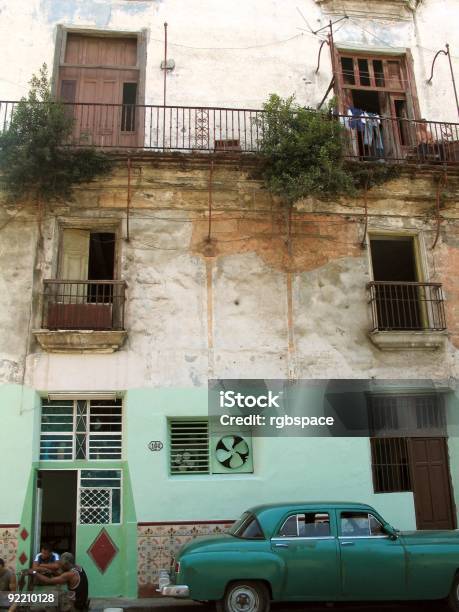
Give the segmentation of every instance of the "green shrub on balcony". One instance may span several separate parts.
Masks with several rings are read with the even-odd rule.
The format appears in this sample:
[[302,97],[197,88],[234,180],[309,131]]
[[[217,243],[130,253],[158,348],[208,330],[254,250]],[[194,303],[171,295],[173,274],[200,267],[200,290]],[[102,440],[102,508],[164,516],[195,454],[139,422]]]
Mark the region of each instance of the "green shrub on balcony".
[[67,107],[53,98],[45,63],[37,75],[33,76],[30,82],[30,90],[27,96],[21,99],[14,109],[10,125],[0,136],[0,170],[4,187],[10,199],[17,200],[31,197],[43,200],[70,198],[74,185],[92,180],[95,176],[107,173],[113,165],[106,155],[92,148],[73,148],[69,146],[73,129],[74,120]]
[[260,150],[263,157],[263,175],[266,186],[271,192],[282,197],[290,204],[301,198],[310,196],[325,197],[355,194],[360,188],[367,188],[393,178],[398,172],[392,165],[348,162],[345,158],[345,127],[331,114],[331,103],[326,110],[315,110],[302,107],[295,103],[294,96],[284,99],[273,93],[263,106],[265,113],[259,124],[263,134]]

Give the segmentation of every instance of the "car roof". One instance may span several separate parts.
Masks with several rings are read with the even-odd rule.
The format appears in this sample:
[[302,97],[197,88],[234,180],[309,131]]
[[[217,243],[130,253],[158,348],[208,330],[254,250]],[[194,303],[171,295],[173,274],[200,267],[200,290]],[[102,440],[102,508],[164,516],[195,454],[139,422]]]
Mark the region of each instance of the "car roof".
[[264,532],[266,537],[271,537],[279,521],[286,512],[314,510],[323,511],[335,509],[370,511],[378,515],[374,508],[368,505],[369,504],[341,501],[313,501],[303,502],[289,502],[266,504],[252,507],[246,510],[256,516]]
[[354,509],[369,509],[373,510],[373,508],[367,504],[355,502],[341,501],[325,501],[303,501],[287,502],[258,505],[251,508],[247,511],[257,515],[262,512],[273,509],[286,510],[299,507],[306,509],[310,508],[315,510],[317,507],[326,508],[337,508],[348,507]]

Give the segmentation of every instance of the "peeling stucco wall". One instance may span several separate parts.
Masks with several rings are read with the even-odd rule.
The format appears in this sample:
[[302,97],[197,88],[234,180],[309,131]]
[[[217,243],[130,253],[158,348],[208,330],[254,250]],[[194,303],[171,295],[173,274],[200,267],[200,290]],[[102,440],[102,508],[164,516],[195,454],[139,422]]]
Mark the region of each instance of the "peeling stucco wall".
[[[445,349],[383,352],[369,341],[370,315],[366,285],[372,277],[368,250],[362,247],[365,225],[362,197],[318,201],[311,198],[298,203],[293,212],[289,233],[284,204],[264,190],[253,161],[225,160],[214,165],[211,188],[211,239],[208,243],[209,165],[207,156],[153,156],[148,160],[134,162],[129,228],[130,240],[126,241],[127,167],[121,160],[112,175],[76,189],[74,202],[48,205],[42,219],[43,248],[35,251],[39,234],[36,208],[23,204],[2,230],[2,282],[0,322],[6,333],[1,336],[2,382],[20,382],[26,346],[28,358],[25,382],[36,389],[118,389],[169,386],[205,386],[208,377],[237,378],[243,372],[245,377],[298,378],[368,377],[387,378],[447,378],[458,375],[459,320],[457,175],[450,174],[448,198],[442,205],[439,241],[432,251],[438,224],[435,215],[436,175],[415,170],[368,192],[368,231],[418,232],[426,280],[443,283],[446,296],[449,336]],[[121,350],[111,355],[55,355],[42,352],[29,337],[28,330],[40,328],[42,279],[55,277],[60,228],[103,220],[119,226],[119,277],[128,281],[126,317],[127,340]]]

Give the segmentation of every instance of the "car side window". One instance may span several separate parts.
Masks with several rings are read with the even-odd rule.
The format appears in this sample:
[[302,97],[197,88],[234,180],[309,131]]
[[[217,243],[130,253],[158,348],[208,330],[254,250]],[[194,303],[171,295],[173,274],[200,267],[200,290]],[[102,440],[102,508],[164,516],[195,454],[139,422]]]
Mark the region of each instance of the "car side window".
[[330,536],[330,522],[328,513],[316,512],[311,512],[309,513],[299,513],[291,515],[285,520],[278,532],[278,537],[325,537]]
[[379,520],[374,515],[364,512],[341,512],[340,519],[340,532],[343,537],[368,537],[385,535],[383,526]]

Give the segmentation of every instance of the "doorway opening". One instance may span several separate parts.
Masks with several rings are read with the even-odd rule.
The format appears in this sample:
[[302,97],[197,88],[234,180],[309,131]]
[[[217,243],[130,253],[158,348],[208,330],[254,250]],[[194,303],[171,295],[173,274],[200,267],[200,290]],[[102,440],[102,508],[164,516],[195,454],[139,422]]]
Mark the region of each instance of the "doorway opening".
[[102,233],[96,232],[90,232],[89,239],[88,274],[88,280],[114,280],[115,247],[115,234],[107,232]]
[[370,240],[370,249],[375,289],[375,301],[378,329],[383,330],[418,330],[424,328],[424,315],[422,305],[422,299],[419,274],[417,262],[415,236],[372,236]]
[[[46,543],[51,545],[53,552],[60,554],[64,552],[70,552],[75,555],[76,545],[77,497],[77,470],[41,470],[38,475],[37,486],[38,490],[37,501],[37,514],[36,527],[38,531],[35,538],[36,548],[40,549],[40,544]],[[33,554],[37,554],[40,550],[36,550]]]
[[354,107],[362,110],[368,113],[374,113],[380,115],[381,111],[379,94],[377,91],[365,90],[353,90],[352,93]]

